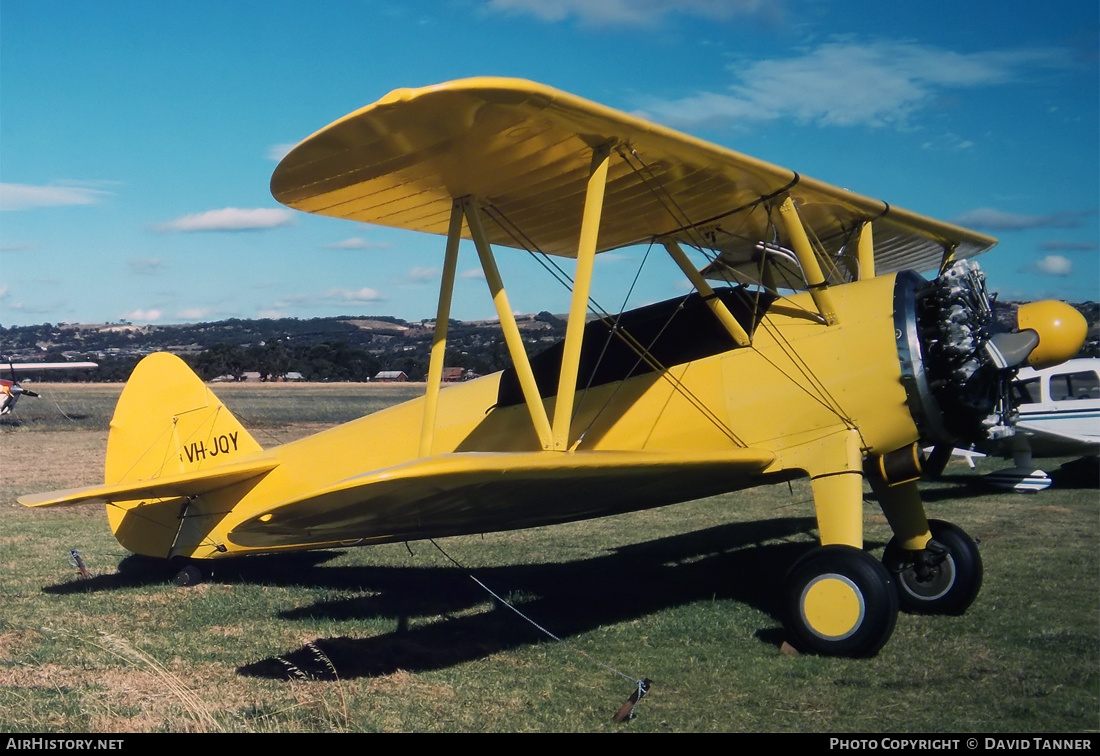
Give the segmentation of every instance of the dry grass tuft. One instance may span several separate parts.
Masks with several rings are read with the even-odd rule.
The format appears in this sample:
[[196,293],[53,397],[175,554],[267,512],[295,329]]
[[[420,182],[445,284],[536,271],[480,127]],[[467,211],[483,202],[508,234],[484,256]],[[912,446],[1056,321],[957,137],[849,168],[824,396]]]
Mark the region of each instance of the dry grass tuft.
[[200,732],[223,732],[224,728],[214,717],[200,696],[194,692],[175,674],[171,672],[153,657],[137,648],[124,639],[108,633],[100,633],[99,642],[91,641],[87,642],[105,649],[127,662],[153,673],[171,694],[180,702],[184,709],[194,720]]

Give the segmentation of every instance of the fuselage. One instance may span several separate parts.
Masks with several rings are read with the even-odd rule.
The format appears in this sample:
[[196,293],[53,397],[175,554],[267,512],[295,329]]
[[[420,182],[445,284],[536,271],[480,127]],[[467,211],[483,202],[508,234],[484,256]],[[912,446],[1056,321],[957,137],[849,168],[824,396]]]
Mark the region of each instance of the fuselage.
[[[827,472],[836,438],[857,432],[862,454],[880,454],[914,443],[919,435],[903,388],[894,307],[894,275],[833,287],[838,324],[825,326],[807,294],[770,302],[755,325],[751,347],[725,348],[686,362],[649,369],[628,367],[595,385],[587,385],[582,374],[570,435],[571,451],[544,453],[566,455],[616,451],[694,454],[734,453],[745,448],[769,451],[774,460],[758,474],[726,477],[682,475],[658,485],[643,476],[592,487],[582,507],[566,486],[529,486],[520,495],[505,485],[484,484],[461,513],[421,527],[397,514],[374,516],[354,540],[365,544],[401,540],[546,524],[689,500],[771,480]],[[419,398],[285,445],[248,453],[230,433],[216,434],[196,448],[218,452],[228,464],[262,457],[278,460],[278,466],[265,476],[183,501],[115,503],[107,507],[113,529],[124,546],[139,553],[209,558],[268,550],[234,544],[231,533],[240,523],[354,477],[400,467],[418,459],[423,400]],[[431,455],[542,451],[525,404],[510,401],[507,371],[445,388],[440,395]],[[316,548],[346,544],[314,540],[305,534],[300,542],[279,548]],[[112,464],[109,452],[108,484],[124,462]],[[368,493],[359,507],[381,506]],[[163,523],[160,528],[148,528],[150,517]],[[542,400],[552,413],[554,397]]]

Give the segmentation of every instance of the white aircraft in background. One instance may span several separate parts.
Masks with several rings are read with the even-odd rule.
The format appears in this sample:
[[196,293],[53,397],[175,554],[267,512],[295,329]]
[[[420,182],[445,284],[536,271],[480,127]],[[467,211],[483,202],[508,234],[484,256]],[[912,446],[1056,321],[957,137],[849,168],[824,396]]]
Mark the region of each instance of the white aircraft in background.
[[93,362],[15,363],[9,362],[8,365],[11,372],[11,379],[0,379],[0,415],[5,415],[12,412],[20,396],[39,397],[37,392],[23,388],[17,379],[17,372],[32,372],[54,370],[73,370],[97,368],[98,364]]
[[1014,402],[1019,413],[1015,434],[1000,445],[978,450],[1014,459],[1014,467],[992,473],[986,479],[997,487],[1026,491],[1043,490],[1051,485],[1051,478],[1034,464],[1034,457],[1079,456],[1100,456],[1100,358],[1077,358],[1047,369],[1022,368],[1013,383]]

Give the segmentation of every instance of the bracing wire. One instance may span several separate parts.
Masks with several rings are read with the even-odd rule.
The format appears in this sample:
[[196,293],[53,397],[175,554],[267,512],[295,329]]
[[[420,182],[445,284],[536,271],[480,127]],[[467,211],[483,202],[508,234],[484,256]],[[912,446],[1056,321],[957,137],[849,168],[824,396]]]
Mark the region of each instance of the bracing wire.
[[[796,371],[809,385],[804,385],[751,345],[750,347],[805,393],[842,420],[851,428],[855,425],[848,417],[837,400],[813,373],[790,343],[778,330],[771,327],[765,319],[760,323],[774,339],[795,367]],[[632,149],[628,153],[637,161],[637,165],[627,157],[627,153],[620,148],[619,153],[675,219],[691,234],[698,234],[699,224],[692,224],[673,196],[663,188],[659,179],[636,151]],[[777,227],[771,216],[771,208],[768,200],[782,193],[786,188],[723,216],[728,217],[737,212],[762,206],[768,208],[769,225],[773,230],[773,236],[777,234]],[[689,244],[712,264],[717,262],[718,256],[709,254],[706,245],[692,239]],[[820,257],[818,250],[823,250],[821,243],[814,234],[815,253]],[[834,271],[831,260],[826,260]]]
[[[740,447],[745,445],[719,416],[692,392],[649,352],[649,347],[640,343],[624,329],[612,328],[611,332],[621,340],[679,393],[724,435]],[[517,245],[542,264],[568,290],[572,291],[573,282],[571,277],[548,255],[540,250],[512,224],[498,208],[493,207],[486,211],[486,215],[515,240]],[[611,321],[613,316],[590,295],[589,300],[589,310],[605,321]],[[670,317],[674,316],[678,310],[674,310]]]
[[469,578],[502,605],[507,608],[542,633],[556,642],[560,643],[594,663],[598,667],[637,684],[643,683],[643,679],[635,677],[619,670],[613,666],[596,659],[582,649],[566,641],[538,623],[522,612],[515,606],[490,588],[470,570],[459,562],[447,552],[433,539],[429,539],[430,543],[450,562],[457,568],[466,573]]

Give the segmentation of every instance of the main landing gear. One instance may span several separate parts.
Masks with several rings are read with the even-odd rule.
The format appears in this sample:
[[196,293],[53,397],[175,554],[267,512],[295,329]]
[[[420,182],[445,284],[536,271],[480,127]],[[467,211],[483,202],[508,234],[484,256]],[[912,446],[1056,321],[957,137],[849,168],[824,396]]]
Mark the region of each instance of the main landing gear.
[[872,656],[886,643],[893,631],[899,607],[898,594],[885,567],[864,551],[848,545],[829,545],[816,548],[804,555],[792,566],[787,579],[787,626],[800,650],[826,655],[858,657]]
[[932,539],[924,550],[915,552],[902,549],[896,537],[889,542],[884,552],[883,563],[893,576],[902,609],[910,613],[960,615],[971,605],[981,588],[983,573],[982,559],[975,542],[961,529],[951,523],[929,519],[929,529]]
[[961,529],[947,522],[932,520],[928,524],[932,539],[924,550],[910,551],[901,548],[895,537],[887,546],[881,563],[865,552],[852,546],[834,544],[815,548],[800,558],[788,572],[786,591],[786,626],[800,650],[823,655],[854,657],[871,657],[880,650],[892,634],[899,609],[910,613],[959,615],[963,613],[976,598],[982,583],[982,561],[975,542]]

